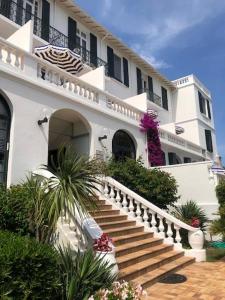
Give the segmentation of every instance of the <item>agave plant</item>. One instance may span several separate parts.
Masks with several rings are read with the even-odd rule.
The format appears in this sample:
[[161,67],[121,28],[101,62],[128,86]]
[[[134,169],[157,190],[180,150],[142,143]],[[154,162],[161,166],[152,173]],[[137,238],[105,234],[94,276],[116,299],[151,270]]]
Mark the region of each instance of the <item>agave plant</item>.
[[204,210],[205,209],[200,208],[193,200],[191,200],[175,208],[172,213],[176,218],[190,225],[191,225],[193,219],[198,219],[200,222],[200,228],[204,231],[208,221],[209,221]]
[[54,228],[58,219],[62,214],[62,212],[70,211],[74,216],[77,212],[81,216],[86,215],[89,210],[94,210],[97,208],[96,201],[96,193],[98,190],[97,186],[100,184],[98,177],[100,173],[98,166],[98,161],[94,159],[89,159],[85,157],[79,156],[75,153],[71,147],[66,148],[62,147],[58,152],[57,161],[51,168],[47,166],[43,166],[43,169],[48,170],[54,175],[48,179],[46,188],[47,196],[46,208],[48,212],[49,223]]
[[59,248],[60,259],[59,263],[64,289],[64,295],[65,299],[70,300],[87,300],[90,296],[101,288],[105,288],[109,287],[113,283],[116,278],[112,273],[113,264],[110,265],[108,262],[103,261],[103,258],[97,257],[91,248],[83,253],[79,251],[77,252],[72,251],[70,248],[60,247]]

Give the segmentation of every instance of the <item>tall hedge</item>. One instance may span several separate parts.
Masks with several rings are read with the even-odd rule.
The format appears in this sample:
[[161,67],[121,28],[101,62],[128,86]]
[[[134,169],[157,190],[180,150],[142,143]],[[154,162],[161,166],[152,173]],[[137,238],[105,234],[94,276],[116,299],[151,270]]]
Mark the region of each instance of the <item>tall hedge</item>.
[[179,198],[177,194],[177,184],[175,178],[168,173],[157,169],[146,169],[140,159],[136,161],[128,158],[126,160],[120,161],[111,160],[108,164],[106,174],[112,177],[128,188],[135,192],[150,202],[163,209],[167,209],[169,206],[173,206]]
[[0,231],[0,298],[6,295],[11,299],[15,299],[19,300],[26,299],[55,299],[53,300],[61,299],[61,293],[62,289],[57,259],[57,252],[50,246],[41,244],[27,237],[22,237],[17,234],[5,231]]

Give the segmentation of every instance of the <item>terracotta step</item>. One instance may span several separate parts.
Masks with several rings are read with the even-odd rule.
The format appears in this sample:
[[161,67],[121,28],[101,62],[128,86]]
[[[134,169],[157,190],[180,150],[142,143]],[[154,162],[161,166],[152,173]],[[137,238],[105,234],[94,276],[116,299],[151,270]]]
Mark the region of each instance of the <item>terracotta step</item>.
[[161,267],[166,264],[176,260],[179,258],[184,256],[184,252],[182,251],[170,251],[166,253],[149,259],[147,259],[141,262],[127,267],[123,269],[119,276],[119,279],[122,280],[130,281],[136,278],[145,274],[146,273],[154,270]]
[[122,236],[114,237],[113,240],[115,246],[124,245],[131,242],[139,241],[147,239],[153,237],[154,234],[151,232],[137,232],[139,233],[134,233],[126,235],[127,236]]
[[112,209],[110,210],[102,210],[94,211],[90,211],[90,214],[94,217],[103,216],[101,217],[106,216],[118,215],[120,214],[120,210],[116,210]]
[[143,275],[138,277],[137,279],[133,280],[134,283],[139,284],[145,289],[148,287],[149,287],[155,283],[160,279],[171,273],[173,273],[181,269],[182,268],[186,267],[186,266],[195,262],[195,259],[193,258],[182,256],[184,257],[179,258],[175,261],[168,263],[164,265],[159,268],[152,271],[148,272]]
[[136,225],[137,226],[132,226],[120,228],[116,228],[104,230],[104,232],[108,234],[110,237],[114,237],[123,236],[123,237],[129,234],[141,232],[145,231],[144,230],[144,226]]
[[94,216],[95,221],[98,223],[103,223],[114,222],[126,220],[128,219],[128,216],[124,215],[112,215],[108,216]]
[[98,205],[98,209],[99,211],[104,210],[111,210],[112,209],[112,205],[106,204],[101,204],[103,205]]
[[127,254],[123,256],[116,258],[119,269],[120,270],[129,266],[137,263],[142,262],[147,259],[152,258],[156,256],[172,250],[173,249],[173,245],[160,244],[152,247],[148,249],[138,251],[138,252]]
[[163,243],[163,239],[155,238],[148,238],[138,241],[133,241],[129,243],[123,244],[116,247],[116,257],[117,257],[131,253],[146,249],[150,249],[152,247]]
[[137,225],[136,224],[136,221],[130,220],[123,220],[121,221],[112,222],[102,223],[98,223],[98,224],[103,230],[107,229],[120,228],[120,229],[124,227],[133,226]]

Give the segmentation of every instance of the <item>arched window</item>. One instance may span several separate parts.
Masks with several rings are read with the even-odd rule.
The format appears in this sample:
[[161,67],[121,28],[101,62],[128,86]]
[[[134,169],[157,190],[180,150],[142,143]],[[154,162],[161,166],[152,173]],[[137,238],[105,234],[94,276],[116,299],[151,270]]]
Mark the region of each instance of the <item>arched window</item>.
[[0,183],[6,183],[7,179],[8,158],[8,146],[10,129],[11,121],[11,115],[9,107],[2,95],[0,95]]
[[132,139],[125,131],[119,130],[114,134],[114,136],[112,142],[112,152],[115,159],[118,160],[124,159],[126,157],[133,158],[131,159],[136,159],[136,152],[135,145]]

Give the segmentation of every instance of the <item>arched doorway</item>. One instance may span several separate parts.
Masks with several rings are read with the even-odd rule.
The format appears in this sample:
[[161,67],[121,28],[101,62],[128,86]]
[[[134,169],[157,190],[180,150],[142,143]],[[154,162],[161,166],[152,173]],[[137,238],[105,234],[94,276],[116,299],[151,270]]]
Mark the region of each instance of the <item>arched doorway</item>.
[[3,96],[0,93],[0,183],[6,184],[7,180],[8,160],[8,146],[10,135],[11,117],[11,113],[8,105]]
[[75,152],[79,155],[83,155],[88,156],[90,155],[90,127],[87,121],[80,114],[75,111],[68,109],[63,109],[58,111],[57,111],[51,116],[49,126],[49,144],[48,163],[51,167],[52,162],[56,163],[58,151],[62,146],[70,145],[74,148]]
[[132,139],[129,135],[129,134],[122,130],[118,130],[114,135],[113,137],[112,144],[112,152],[115,159],[118,160],[124,159],[126,157],[133,158],[131,159],[136,159],[136,150],[135,145]]

